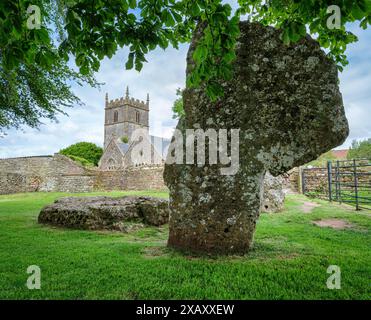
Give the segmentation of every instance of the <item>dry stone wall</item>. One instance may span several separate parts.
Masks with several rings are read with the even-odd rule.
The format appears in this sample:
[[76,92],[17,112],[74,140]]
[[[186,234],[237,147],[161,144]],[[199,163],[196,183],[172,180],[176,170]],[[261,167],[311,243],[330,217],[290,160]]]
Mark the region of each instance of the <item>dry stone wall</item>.
[[163,172],[163,166],[138,167],[125,170],[107,171],[88,169],[78,164],[67,157],[59,154],[52,156],[24,157],[18,158],[0,159],[0,194],[5,194],[42,191],[49,192],[89,192],[99,190],[131,190],[154,189],[166,189],[162,178]]
[[153,166],[141,167],[128,169],[125,173],[124,188],[128,190],[133,190],[138,189],[136,190],[155,189],[166,189],[163,178],[163,174],[164,168],[161,164],[157,166],[155,165]]

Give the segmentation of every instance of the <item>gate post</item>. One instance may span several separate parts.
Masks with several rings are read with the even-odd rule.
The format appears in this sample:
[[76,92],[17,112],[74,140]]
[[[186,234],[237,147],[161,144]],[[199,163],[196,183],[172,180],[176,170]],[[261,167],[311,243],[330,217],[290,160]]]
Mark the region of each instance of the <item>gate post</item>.
[[339,164],[339,160],[337,160],[336,165],[336,198],[339,203],[342,203],[340,185],[340,173]]
[[302,190],[302,194],[306,195],[305,194],[305,169],[303,168],[301,168],[301,174]]
[[353,159],[354,182],[355,191],[356,205],[356,210],[360,210],[359,206],[358,191],[358,185],[357,168],[356,161],[357,160]]
[[329,160],[327,164],[328,176],[328,191],[329,201],[332,202],[332,162],[330,161]]

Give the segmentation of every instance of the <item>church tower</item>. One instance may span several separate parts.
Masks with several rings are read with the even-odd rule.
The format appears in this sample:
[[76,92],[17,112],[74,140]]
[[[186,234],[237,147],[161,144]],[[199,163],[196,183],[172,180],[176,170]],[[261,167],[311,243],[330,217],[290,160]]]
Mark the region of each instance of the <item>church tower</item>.
[[148,93],[146,102],[129,97],[129,89],[127,86],[126,90],[125,97],[109,101],[108,97],[108,93],[106,93],[105,100],[105,115],[104,138],[104,148],[105,150],[112,139],[120,139],[123,137],[127,137],[130,142],[132,134],[136,129],[142,128],[149,132],[149,97]]

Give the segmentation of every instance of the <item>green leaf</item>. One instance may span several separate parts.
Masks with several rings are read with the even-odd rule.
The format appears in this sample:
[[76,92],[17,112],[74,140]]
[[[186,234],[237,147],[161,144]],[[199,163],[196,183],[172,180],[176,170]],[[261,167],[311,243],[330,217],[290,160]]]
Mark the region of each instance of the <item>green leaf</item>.
[[200,9],[196,1],[195,1],[191,4],[190,11],[191,15],[195,17],[199,15],[200,13]]
[[371,0],[365,0],[365,8],[367,13],[370,14],[371,14]]
[[306,28],[304,24],[300,24],[298,27],[299,35],[304,36],[306,36]]
[[100,67],[100,63],[98,59],[93,59],[92,66],[93,70],[96,72],[98,72]]
[[317,31],[317,30],[321,23],[321,19],[317,19],[315,20],[311,23],[309,27],[311,32],[313,32]]
[[162,49],[166,49],[168,46],[168,40],[164,37],[163,36],[158,39],[159,45]]
[[10,55],[6,55],[4,61],[5,59],[5,65],[8,70],[11,70],[17,66],[19,62],[12,54]]
[[174,11],[172,11],[172,15],[173,15],[175,19],[178,23],[182,22],[183,19],[181,15]]
[[367,30],[368,21],[368,20],[369,19],[365,18],[361,21],[360,26],[361,28],[365,30],[366,28]]
[[85,75],[89,74],[89,69],[87,65],[84,65],[79,68],[81,69],[79,69],[81,74]]
[[127,16],[127,18],[128,22],[132,24],[135,23],[136,19],[136,17],[133,13],[129,13]]
[[291,42],[297,42],[301,37],[299,33],[299,25],[296,23],[292,23],[289,25],[288,34]]
[[79,67],[83,65],[85,62],[86,57],[84,53],[80,53],[76,58],[76,62],[75,60],[77,66]]
[[134,52],[130,52],[128,56],[128,59],[125,66],[127,70],[129,70],[133,68],[134,54]]
[[129,0],[129,6],[131,9],[135,9],[137,5],[136,0]]
[[139,72],[140,72],[143,66],[143,61],[142,63],[141,59],[138,58],[138,55],[135,60],[135,70]]
[[205,59],[207,55],[208,51],[208,49],[203,45],[198,45],[196,48],[196,49],[193,54],[193,59],[197,62],[199,62]]
[[35,35],[39,41],[46,45],[49,44],[50,40],[48,32],[45,28],[40,28],[42,29],[35,29]]
[[228,52],[224,55],[223,59],[226,63],[230,63],[235,60],[236,56],[235,52],[234,51],[230,51]]
[[357,4],[354,4],[352,8],[352,15],[355,19],[360,20],[364,17],[365,14],[364,13],[361,9]]
[[166,26],[170,27],[175,25],[175,22],[173,17],[169,11],[168,10],[164,10],[161,15],[162,19]]
[[322,37],[318,39],[320,44],[323,48],[328,48],[330,45],[329,40],[327,38],[323,37]]
[[222,87],[219,84],[215,83],[209,83],[206,88],[206,92],[209,97],[212,101],[216,101],[217,99],[218,98],[223,95],[224,92]]

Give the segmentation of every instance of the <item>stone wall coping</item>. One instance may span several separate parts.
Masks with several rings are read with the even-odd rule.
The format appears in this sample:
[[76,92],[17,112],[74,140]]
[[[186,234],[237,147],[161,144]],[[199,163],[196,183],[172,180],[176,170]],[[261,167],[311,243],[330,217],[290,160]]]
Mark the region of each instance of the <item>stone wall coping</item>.
[[16,157],[4,158],[0,158],[0,161],[11,160],[25,159],[38,158],[53,158],[53,155],[39,155],[37,156],[26,156]]

